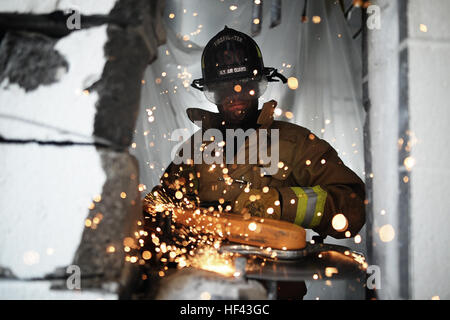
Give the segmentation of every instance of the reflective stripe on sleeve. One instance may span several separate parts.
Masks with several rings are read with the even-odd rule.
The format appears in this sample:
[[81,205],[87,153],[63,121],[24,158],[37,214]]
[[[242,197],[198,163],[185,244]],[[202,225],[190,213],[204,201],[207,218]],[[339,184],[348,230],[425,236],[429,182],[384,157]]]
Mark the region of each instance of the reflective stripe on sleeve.
[[313,187],[291,187],[292,191],[296,194],[297,198],[297,207],[295,221],[294,223],[303,227],[308,228],[312,228],[317,226],[320,222],[322,217],[326,199],[327,192],[319,186]]

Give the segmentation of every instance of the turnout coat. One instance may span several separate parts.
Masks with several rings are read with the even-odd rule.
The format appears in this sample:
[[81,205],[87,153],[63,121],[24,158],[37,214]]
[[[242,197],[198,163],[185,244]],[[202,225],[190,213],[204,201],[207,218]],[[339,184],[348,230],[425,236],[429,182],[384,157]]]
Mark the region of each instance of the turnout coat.
[[[247,212],[251,215],[284,220],[313,230],[324,238],[329,235],[335,238],[342,238],[356,235],[365,223],[365,185],[358,176],[342,162],[337,153],[325,140],[319,138],[309,130],[301,126],[273,119],[273,113],[276,102],[272,101],[265,104],[259,112],[257,130],[266,129],[269,134],[268,146],[274,143],[271,129],[278,129],[278,147],[279,157],[276,171],[271,174],[262,174],[261,168],[265,165],[258,162],[251,164],[249,160],[250,156],[245,158],[247,163],[207,164],[200,156],[227,152],[223,142],[205,136],[209,129],[217,129],[223,132],[224,122],[219,114],[195,108],[187,109],[189,120],[196,122],[201,121],[201,129],[193,135],[181,146],[177,155],[185,161],[179,165],[172,161],[161,178],[161,184],[166,188],[182,191],[183,195],[199,202],[201,207],[220,206],[225,210],[240,214]],[[253,140],[247,137],[241,145],[236,148],[234,158],[251,148]],[[196,135],[199,143],[195,144]],[[190,155],[184,154],[190,150]]]

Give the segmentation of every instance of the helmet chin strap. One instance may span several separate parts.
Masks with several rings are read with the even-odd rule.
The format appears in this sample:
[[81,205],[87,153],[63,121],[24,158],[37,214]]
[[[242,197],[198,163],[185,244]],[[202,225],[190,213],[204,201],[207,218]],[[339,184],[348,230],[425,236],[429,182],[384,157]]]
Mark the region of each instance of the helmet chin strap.
[[203,79],[195,79],[191,84],[192,87],[198,90],[203,91],[204,91],[204,83]]
[[[287,84],[287,78],[280,74],[276,68],[266,67],[263,71],[266,77],[268,82],[276,82],[280,81],[285,84],[286,82]],[[203,91],[204,91],[204,80],[202,79],[195,79],[191,84],[192,87],[198,90]]]
[[[277,82],[281,80],[283,82],[281,83],[286,83],[288,79],[278,72],[276,68],[265,68],[265,70],[267,73],[266,77],[268,82]],[[279,79],[276,79],[277,78]]]

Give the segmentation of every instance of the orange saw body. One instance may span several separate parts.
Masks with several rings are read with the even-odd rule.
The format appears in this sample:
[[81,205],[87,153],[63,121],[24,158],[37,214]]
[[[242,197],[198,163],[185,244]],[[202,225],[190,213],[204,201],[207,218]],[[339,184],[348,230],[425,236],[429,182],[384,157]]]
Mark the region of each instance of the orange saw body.
[[306,244],[306,231],[301,227],[291,223],[283,221],[271,219],[251,217],[247,218],[239,214],[225,213],[216,211],[210,212],[206,210],[195,209],[175,209],[173,218],[176,222],[186,226],[194,228],[201,233],[215,233],[233,242],[260,247],[277,249],[282,250],[299,250],[305,248]]

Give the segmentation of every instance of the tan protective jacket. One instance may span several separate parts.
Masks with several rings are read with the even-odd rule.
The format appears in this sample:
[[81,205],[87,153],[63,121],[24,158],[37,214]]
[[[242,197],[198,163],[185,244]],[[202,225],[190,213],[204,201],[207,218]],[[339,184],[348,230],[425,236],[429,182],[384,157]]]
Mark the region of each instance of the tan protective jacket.
[[[258,122],[268,129],[279,129],[279,170],[270,176],[262,176],[260,169],[261,165],[251,164],[217,164],[196,163],[194,153],[196,147],[193,142],[195,134],[186,142],[186,146],[191,146],[191,154],[188,161],[179,165],[172,162],[161,178],[161,185],[182,191],[184,195],[197,196],[201,203],[218,202],[226,209],[240,214],[244,208],[253,215],[285,220],[313,230],[323,237],[328,235],[338,238],[344,238],[347,230],[354,237],[365,223],[365,185],[358,176],[342,162],[337,153],[327,142],[317,137],[306,128],[286,122],[273,120],[274,105],[266,103],[260,112]],[[191,121],[202,121],[202,128],[196,134],[201,133],[210,128],[220,128],[223,122],[219,114],[199,109],[188,109],[187,113]],[[211,141],[204,141],[197,154],[205,154]],[[245,148],[249,148],[249,141],[247,137]],[[333,222],[333,217],[339,215]],[[239,152],[243,152],[242,147]]]

